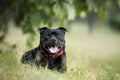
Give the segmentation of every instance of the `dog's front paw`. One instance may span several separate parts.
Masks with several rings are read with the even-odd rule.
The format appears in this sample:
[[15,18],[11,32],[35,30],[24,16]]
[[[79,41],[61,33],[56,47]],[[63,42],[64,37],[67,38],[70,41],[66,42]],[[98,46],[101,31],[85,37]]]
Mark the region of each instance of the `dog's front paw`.
[[31,52],[27,52],[22,56],[21,61],[23,63],[28,63],[32,61],[34,57],[33,56]]
[[59,72],[64,73],[67,71],[67,66],[62,66],[64,67],[60,67],[58,70]]

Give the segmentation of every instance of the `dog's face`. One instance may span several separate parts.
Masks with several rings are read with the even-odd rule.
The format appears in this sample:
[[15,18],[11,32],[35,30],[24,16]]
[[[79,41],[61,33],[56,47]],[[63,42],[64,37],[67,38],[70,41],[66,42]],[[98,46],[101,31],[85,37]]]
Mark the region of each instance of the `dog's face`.
[[60,51],[65,45],[65,33],[67,30],[66,29],[62,27],[55,29],[50,29],[46,27],[42,27],[44,28],[39,28],[38,30],[40,33],[40,42],[43,46],[49,53],[53,53],[54,54]]

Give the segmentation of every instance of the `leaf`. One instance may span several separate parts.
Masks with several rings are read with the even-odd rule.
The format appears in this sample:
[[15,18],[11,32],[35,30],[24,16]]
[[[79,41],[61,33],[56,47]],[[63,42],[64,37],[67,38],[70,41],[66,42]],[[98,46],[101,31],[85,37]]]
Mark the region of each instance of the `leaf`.
[[59,4],[55,4],[53,7],[53,12],[56,14],[54,15],[59,15],[61,10],[61,8]]
[[105,17],[105,12],[101,10],[98,12],[98,14],[100,18],[100,20],[103,20]]
[[30,23],[34,26],[35,25],[36,26],[40,23],[41,19],[40,16],[40,12],[38,11],[34,11],[36,12],[31,13],[30,18]]
[[44,22],[48,22],[48,16],[45,12],[44,10],[39,10],[32,12],[30,15],[30,22],[32,26],[36,26],[36,27],[43,21]]
[[75,7],[71,4],[64,4],[65,7],[67,11],[68,16],[68,20],[74,20],[75,18]]

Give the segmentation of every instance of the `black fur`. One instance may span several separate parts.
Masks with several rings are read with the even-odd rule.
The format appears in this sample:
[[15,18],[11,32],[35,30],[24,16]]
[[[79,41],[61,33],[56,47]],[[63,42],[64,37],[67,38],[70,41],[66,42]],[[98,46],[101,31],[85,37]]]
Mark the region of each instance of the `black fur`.
[[[67,69],[66,63],[66,59],[65,44],[65,32],[67,32],[67,30],[65,28],[61,27],[60,27],[56,29],[50,29],[46,27],[42,27],[44,28],[39,28],[38,30],[40,34],[40,42],[39,46],[33,49],[26,52],[25,53],[22,57],[21,60],[21,62],[25,64],[27,63],[32,64],[36,64],[37,66],[41,66],[45,67],[46,66],[50,69],[55,69],[59,71],[60,72],[65,72]],[[63,53],[59,56],[53,57],[49,57],[49,55],[54,55],[54,53],[51,53],[49,49],[50,47],[54,47],[57,46],[59,51],[58,54],[62,49],[63,51]],[[57,54],[56,52],[55,54]]]

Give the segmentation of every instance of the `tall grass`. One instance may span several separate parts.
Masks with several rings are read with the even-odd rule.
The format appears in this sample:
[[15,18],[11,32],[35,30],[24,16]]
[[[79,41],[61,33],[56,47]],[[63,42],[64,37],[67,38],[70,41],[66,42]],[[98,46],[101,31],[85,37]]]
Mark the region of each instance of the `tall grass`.
[[[94,32],[92,34],[88,34],[86,25],[80,25],[85,27],[72,27],[72,28],[66,35],[66,45],[67,59],[67,63],[68,69],[66,73],[60,73],[56,71],[52,71],[47,69],[48,68],[41,68],[38,70],[35,66],[25,65],[21,64],[20,59],[25,50],[31,49],[25,47],[25,42],[24,40],[27,39],[20,34],[22,33],[17,33],[17,36],[19,36],[16,41],[17,45],[17,47],[15,48],[5,43],[0,44],[0,52],[1,50],[0,57],[0,80],[120,80],[120,71],[119,67],[120,67],[119,63],[120,59],[119,60],[120,50],[120,34],[112,31],[110,29],[106,28],[96,28]],[[36,47],[39,41],[39,36],[37,33],[37,37],[35,39],[33,47]],[[6,40],[7,42],[11,41],[11,40],[10,36],[14,36],[9,34],[9,36]],[[70,25],[73,26],[80,26],[77,24],[73,24],[75,25]],[[14,33],[14,28],[12,28],[12,33]],[[23,41],[22,42],[22,38],[24,38]],[[11,42],[14,43],[14,42],[15,41]]]

